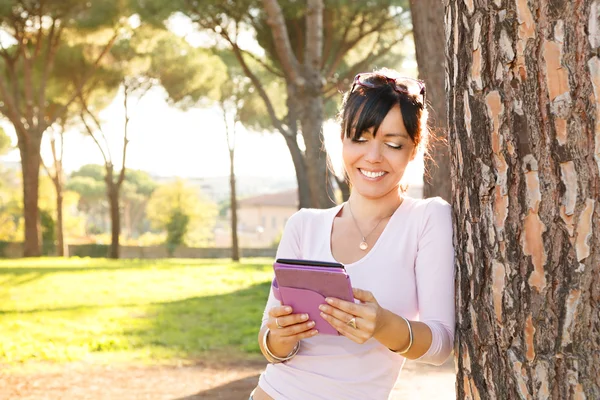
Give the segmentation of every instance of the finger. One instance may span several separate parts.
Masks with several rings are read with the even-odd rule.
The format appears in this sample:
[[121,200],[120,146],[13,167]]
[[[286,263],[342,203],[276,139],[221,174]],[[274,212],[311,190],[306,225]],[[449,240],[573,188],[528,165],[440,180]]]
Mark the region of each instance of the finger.
[[352,315],[357,316],[365,317],[368,311],[366,310],[364,305],[345,301],[340,299],[334,298],[326,298],[326,302],[330,305],[347,313]]
[[315,321],[308,321],[301,324],[296,324],[283,328],[279,329],[271,330],[270,334],[271,334],[277,337],[284,338],[288,339],[296,335],[303,333],[312,329],[315,325]]
[[363,332],[359,329],[360,323],[358,319],[356,320],[357,330],[347,324],[347,321],[343,321],[321,312],[321,316],[329,323],[339,332],[343,335],[356,342],[360,344],[364,343],[366,339]]
[[319,306],[319,309],[324,313],[331,316],[344,323],[348,322],[350,319],[354,317],[354,315],[343,311],[332,306],[324,305],[324,304]]
[[273,328],[281,329],[289,326],[297,324],[302,323],[308,320],[308,314],[290,314],[292,315],[287,315],[274,318],[274,323],[273,321],[274,326]]
[[354,298],[364,302],[371,302],[375,301],[375,299],[371,291],[364,290],[357,288],[353,288],[353,292]]
[[293,310],[290,306],[274,306],[276,307],[272,307],[269,311],[269,316],[276,318],[282,316],[291,314]]

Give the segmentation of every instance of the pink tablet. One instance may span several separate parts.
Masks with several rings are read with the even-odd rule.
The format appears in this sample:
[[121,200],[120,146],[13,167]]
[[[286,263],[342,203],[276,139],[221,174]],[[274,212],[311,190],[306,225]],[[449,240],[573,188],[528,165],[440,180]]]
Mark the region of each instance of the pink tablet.
[[319,304],[325,304],[325,297],[336,297],[350,302],[354,302],[351,283],[343,265],[338,263],[325,262],[310,260],[284,259],[277,259],[274,265],[275,278],[273,282],[274,295],[282,304],[291,306],[294,313],[307,313],[310,320],[315,321],[315,328],[322,334],[339,335],[339,332],[320,316]]

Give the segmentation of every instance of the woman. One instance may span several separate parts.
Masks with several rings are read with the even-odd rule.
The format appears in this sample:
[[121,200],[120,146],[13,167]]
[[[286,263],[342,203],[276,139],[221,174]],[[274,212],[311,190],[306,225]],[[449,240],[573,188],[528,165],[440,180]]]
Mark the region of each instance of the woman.
[[254,400],[277,399],[301,400],[314,399],[388,399],[406,358],[440,366],[452,351],[454,336],[454,256],[450,205],[439,198],[417,200],[404,195],[400,185],[406,168],[427,142],[425,87],[423,83],[409,78],[401,78],[391,69],[357,75],[351,89],[345,96],[340,114],[341,118],[344,169],[352,189],[348,202],[326,210],[303,209],[294,214],[287,222],[276,257],[337,262],[344,264],[354,287],[355,303],[330,298],[321,308],[321,316],[340,332],[341,336],[319,335],[305,315],[297,314],[289,307],[280,305],[271,291],[258,340],[263,353],[270,363],[260,378],[258,386],[250,398]]

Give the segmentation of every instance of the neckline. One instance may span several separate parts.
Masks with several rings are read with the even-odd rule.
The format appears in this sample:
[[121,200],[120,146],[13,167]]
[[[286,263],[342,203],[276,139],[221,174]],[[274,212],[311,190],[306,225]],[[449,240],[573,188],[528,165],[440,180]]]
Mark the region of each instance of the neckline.
[[[388,230],[388,226],[391,224],[394,219],[405,207],[405,205],[411,198],[405,195],[401,204],[397,208],[391,216],[388,222],[385,226],[382,232],[377,240],[369,251],[359,259],[354,262],[346,264],[341,263],[346,267],[351,267],[359,264],[370,257],[370,256],[377,248],[382,239]],[[328,246],[327,246],[329,254],[332,260],[339,263],[335,258],[333,254],[332,247],[332,239],[333,225],[335,218],[341,209],[347,202],[344,202],[333,208],[334,211],[329,221],[328,238]]]

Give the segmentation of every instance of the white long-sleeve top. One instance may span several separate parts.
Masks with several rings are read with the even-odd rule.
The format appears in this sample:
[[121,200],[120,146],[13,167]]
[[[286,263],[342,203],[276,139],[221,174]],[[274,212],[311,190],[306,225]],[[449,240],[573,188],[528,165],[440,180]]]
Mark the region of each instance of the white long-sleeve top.
[[[371,291],[381,306],[408,319],[424,322],[432,331],[432,343],[429,350],[416,361],[439,365],[445,361],[453,349],[455,318],[454,282],[454,253],[452,237],[451,207],[440,198],[420,200],[405,197],[371,250],[361,259],[345,266],[353,287]],[[317,335],[312,338],[303,340],[298,354],[287,363],[269,364],[259,379],[259,386],[275,400],[388,399],[406,358],[393,352],[374,339],[358,345],[345,336]],[[333,221],[343,204],[329,209],[302,209],[288,219],[277,253],[277,258],[292,258],[335,262],[331,249],[331,234]],[[266,324],[269,309],[280,304],[271,291],[261,323]]]

